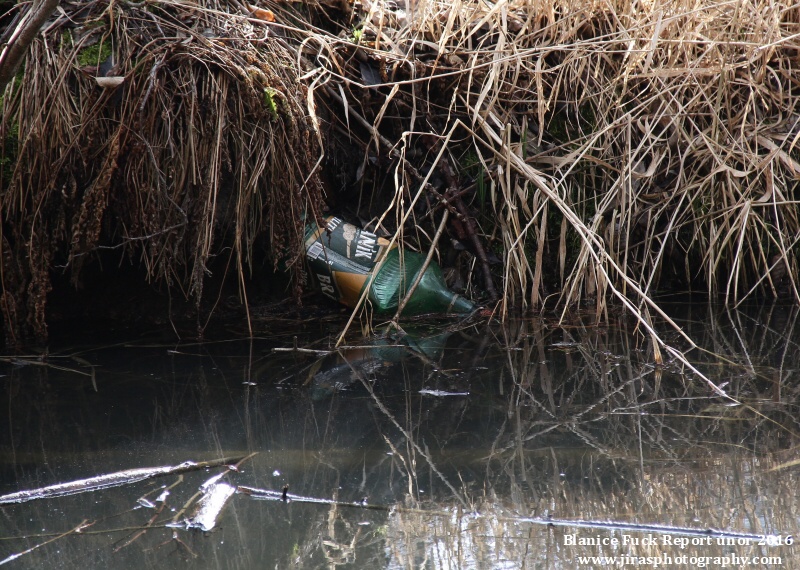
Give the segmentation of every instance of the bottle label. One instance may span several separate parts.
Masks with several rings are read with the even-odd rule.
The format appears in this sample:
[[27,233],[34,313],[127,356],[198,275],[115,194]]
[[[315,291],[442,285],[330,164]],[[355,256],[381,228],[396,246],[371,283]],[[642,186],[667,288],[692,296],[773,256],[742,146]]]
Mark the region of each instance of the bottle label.
[[374,234],[360,229],[336,217],[328,217],[325,228],[315,227],[306,240],[306,256],[310,272],[314,277],[325,295],[346,305],[355,305],[362,290],[383,250],[389,245],[389,241]]

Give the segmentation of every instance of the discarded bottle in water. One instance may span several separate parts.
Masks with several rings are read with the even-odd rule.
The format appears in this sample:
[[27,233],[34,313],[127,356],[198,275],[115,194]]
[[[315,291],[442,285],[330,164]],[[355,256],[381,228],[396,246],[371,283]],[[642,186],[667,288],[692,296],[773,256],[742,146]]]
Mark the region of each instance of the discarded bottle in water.
[[[365,288],[369,288],[367,299],[378,313],[396,310],[399,304],[415,281],[425,259],[424,255],[392,246],[389,250],[390,241],[366,231],[333,216],[326,219],[326,225],[323,229],[313,222],[306,226],[305,237],[306,256],[312,280],[316,281],[323,294],[352,308],[357,304]],[[448,289],[438,265],[431,262],[404,309],[404,313],[413,314],[441,312],[448,313],[470,313],[476,308],[472,302]],[[382,264],[375,270],[385,251],[385,258]]]

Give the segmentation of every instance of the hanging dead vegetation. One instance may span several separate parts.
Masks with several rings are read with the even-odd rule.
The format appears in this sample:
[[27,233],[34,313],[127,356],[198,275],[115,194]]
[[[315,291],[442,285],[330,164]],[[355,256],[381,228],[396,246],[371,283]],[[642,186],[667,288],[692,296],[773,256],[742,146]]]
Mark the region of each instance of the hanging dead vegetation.
[[[653,294],[662,289],[698,289],[736,304],[753,295],[800,297],[797,255],[800,225],[795,194],[800,178],[800,72],[800,8],[759,0],[741,2],[522,0],[440,2],[435,0],[274,2],[259,8],[205,1],[198,5],[183,2],[87,4],[48,27],[30,54],[22,83],[5,93],[4,142],[18,157],[3,190],[4,316],[11,331],[24,316],[37,332],[43,327],[49,271],[60,265],[75,273],[97,247],[118,247],[142,259],[149,275],[183,287],[187,295],[200,295],[207,262],[221,230],[233,238],[231,253],[241,274],[255,234],[269,228],[274,257],[280,257],[282,244],[299,244],[303,203],[320,204],[316,167],[322,155],[333,202],[374,229],[397,233],[407,246],[427,250],[446,209],[448,234],[462,266],[468,294],[501,301],[501,312],[546,306],[565,308],[590,300],[600,320],[615,297],[649,322]],[[455,263],[445,250],[439,259],[443,265]]]
[[[430,218],[442,203],[460,216],[450,234],[472,240],[475,266],[487,269],[486,251],[502,252],[503,265],[476,272],[479,287],[491,291],[491,278],[502,283],[503,314],[513,307],[570,307],[587,300],[595,304],[597,319],[606,319],[609,300],[616,297],[648,323],[650,310],[660,311],[652,299],[657,290],[695,290],[736,304],[754,295],[785,296],[800,302],[797,255],[800,232],[796,195],[800,173],[800,72],[800,8],[756,0],[733,3],[669,1],[439,2],[423,0],[397,4],[363,2],[364,22],[351,33],[357,47],[329,41],[319,73],[330,78],[330,91],[358,93],[340,104],[342,131],[358,112],[372,125],[362,140],[366,155],[394,154],[396,193],[390,206],[405,218],[417,200],[418,176],[403,160],[416,157],[417,172],[440,172],[441,189],[424,188],[427,205],[411,214]],[[455,166],[457,178],[447,175]]]
[[6,90],[3,105],[4,168],[2,194],[2,309],[7,338],[13,342],[21,335],[42,338],[46,336],[46,303],[53,271],[66,271],[79,282],[82,268],[102,250],[114,249],[142,264],[149,280],[161,281],[199,303],[210,259],[224,255],[230,275],[242,274],[251,260],[256,235],[268,233],[274,259],[292,259],[302,241],[302,212],[320,202],[321,190],[315,165],[321,152],[307,109],[305,88],[298,80],[295,52],[267,29],[261,21],[211,0],[207,2],[89,2],[72,4],[44,29],[32,48],[20,78]]

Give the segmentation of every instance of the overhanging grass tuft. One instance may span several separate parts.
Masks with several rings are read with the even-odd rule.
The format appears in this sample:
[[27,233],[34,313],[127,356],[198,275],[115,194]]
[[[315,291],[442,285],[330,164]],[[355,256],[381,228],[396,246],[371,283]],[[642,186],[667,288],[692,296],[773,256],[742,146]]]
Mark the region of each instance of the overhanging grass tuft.
[[[18,131],[14,168],[2,185],[3,311],[8,340],[25,333],[42,339],[46,334],[46,301],[53,271],[67,271],[78,283],[83,265],[103,250],[114,249],[143,265],[148,279],[164,282],[199,303],[210,258],[225,257],[231,274],[242,274],[251,262],[255,237],[267,233],[275,261],[283,258],[292,267],[302,241],[302,212],[319,204],[321,188],[314,168],[321,151],[307,116],[306,87],[298,81],[295,51],[244,14],[229,11],[230,7],[211,0],[195,4],[178,2],[142,3],[90,3],[49,25],[28,56],[23,81],[3,103],[3,137]],[[110,77],[122,83],[105,88],[100,82]],[[271,93],[271,105],[265,103],[265,93]]]

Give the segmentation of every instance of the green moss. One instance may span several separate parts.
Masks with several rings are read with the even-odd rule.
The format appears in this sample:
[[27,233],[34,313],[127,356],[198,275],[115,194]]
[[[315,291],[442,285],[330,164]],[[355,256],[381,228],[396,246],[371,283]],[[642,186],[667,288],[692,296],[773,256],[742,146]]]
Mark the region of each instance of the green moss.
[[110,57],[112,53],[110,42],[102,41],[85,48],[80,51],[77,58],[78,64],[82,67],[96,65],[98,65]]
[[60,36],[60,43],[59,48],[63,51],[70,48],[74,45],[74,42],[71,30],[64,30]]
[[276,99],[278,93],[275,89],[267,86],[264,90],[264,102],[271,114],[274,120],[278,120],[278,109]]

